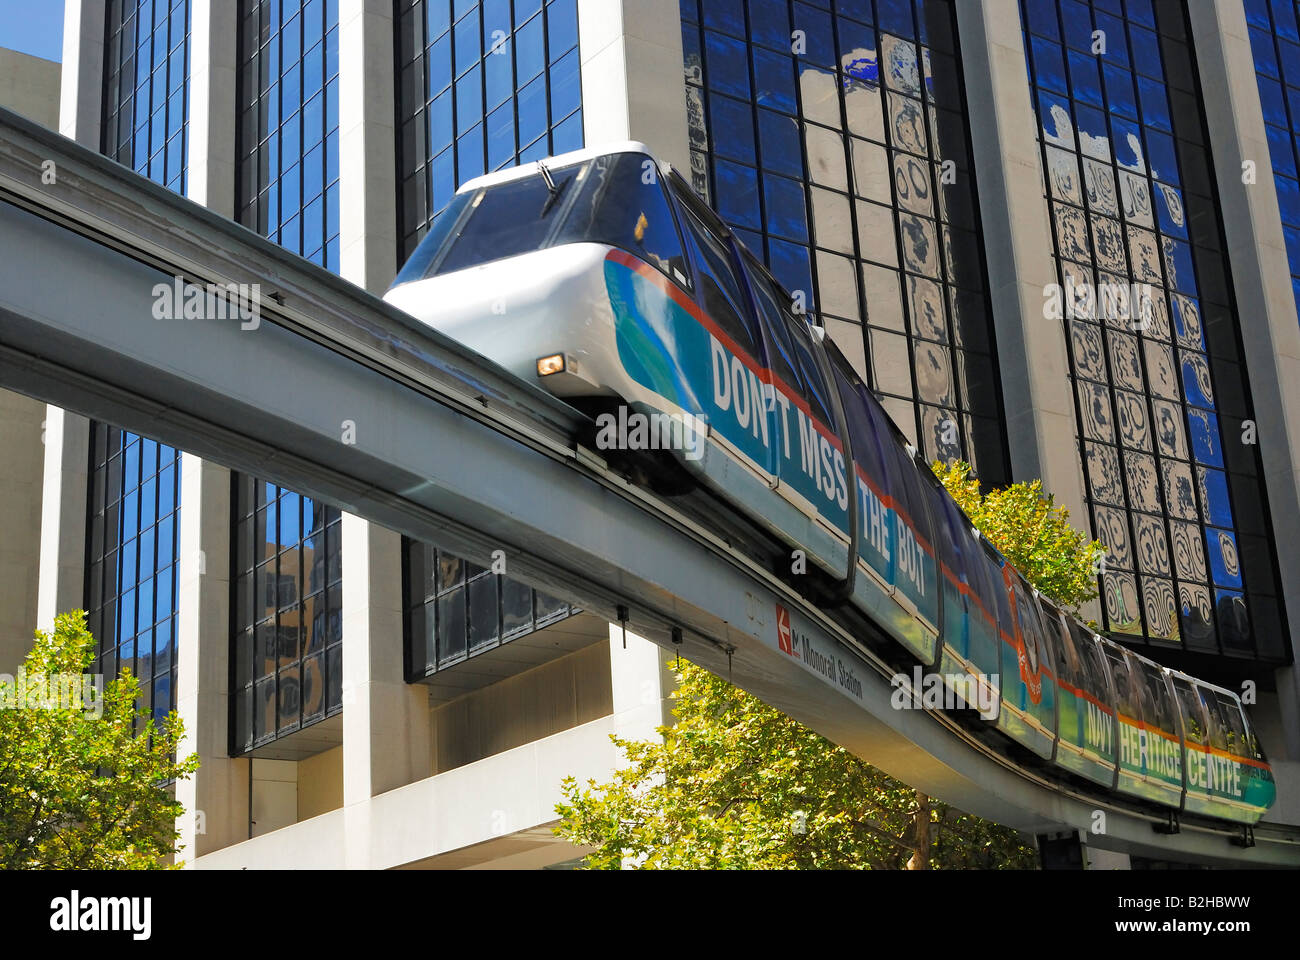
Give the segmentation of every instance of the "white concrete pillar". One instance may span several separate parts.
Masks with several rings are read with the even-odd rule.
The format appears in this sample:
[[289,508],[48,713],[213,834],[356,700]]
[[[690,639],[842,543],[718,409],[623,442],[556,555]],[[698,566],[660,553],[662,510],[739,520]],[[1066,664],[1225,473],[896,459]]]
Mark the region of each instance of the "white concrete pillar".
[[46,409],[43,481],[41,499],[40,550],[40,576],[36,608],[37,627],[52,630],[56,614],[84,607],[89,450],[89,422],[83,417],[47,404]]
[[23,395],[0,390],[0,449],[6,452],[0,460],[0,582],[0,672],[13,673],[30,650],[37,621],[44,460],[43,439],[46,405]]
[[1016,481],[1038,478],[1078,526],[1088,526],[1064,331],[1060,321],[1045,318],[1044,289],[1058,282],[1046,201],[1042,191],[1041,158],[1035,130],[1019,11],[1016,0],[989,0],[983,3],[957,3],[964,75],[970,114],[973,154],[989,275],[988,279],[1001,376],[1012,477]]
[[101,141],[102,101],[106,23],[106,5],[103,0],[65,0],[59,131],[62,135],[92,149],[99,150]]
[[656,644],[630,631],[626,635],[625,646],[623,629],[617,622],[609,625],[612,710],[617,736],[634,740],[656,740],[660,738],[656,728],[673,723],[672,704],[669,696],[675,685],[674,674],[667,664],[673,655]]
[[[1290,620],[1289,644],[1294,656],[1300,657],[1300,331],[1245,14],[1241,3],[1190,3],[1191,24],[1216,175],[1246,367],[1257,423],[1257,436],[1263,467],[1285,606]],[[1300,760],[1300,671],[1285,668],[1276,674],[1288,759]],[[1244,182],[1243,163],[1254,163],[1254,181]]]
[[339,75],[340,275],[376,294],[385,291],[397,272],[395,121],[395,38],[392,0],[339,0]]
[[178,539],[178,592],[176,626],[177,709],[186,732],[177,754],[199,753],[201,767],[190,779],[178,782],[175,792],[185,809],[177,824],[185,862],[249,837],[249,805],[248,760],[229,757],[230,702],[229,697],[231,479],[227,469],[182,452]]
[[684,172],[690,168],[680,10],[677,0],[578,0],[579,42],[585,143],[590,146],[631,139],[646,143],[658,157]]
[[236,97],[238,4],[223,0],[191,0],[190,72],[187,194],[189,198],[228,218],[235,218],[236,150]]

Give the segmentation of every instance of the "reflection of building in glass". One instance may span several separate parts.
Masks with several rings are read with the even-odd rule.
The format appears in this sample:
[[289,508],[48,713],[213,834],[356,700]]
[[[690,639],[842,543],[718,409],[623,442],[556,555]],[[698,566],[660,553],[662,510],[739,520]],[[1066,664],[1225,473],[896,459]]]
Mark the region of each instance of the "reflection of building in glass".
[[964,458],[975,463],[983,480],[996,485],[1008,477],[976,198],[953,9],[943,4],[846,2],[825,10],[811,4],[763,0],[744,5],[681,0],[692,183],[786,287],[802,296],[909,437],[934,459]]
[[[1278,657],[1277,572],[1265,529],[1258,448],[1238,442],[1252,413],[1240,352],[1233,293],[1225,260],[1212,167],[1184,14],[1174,8],[1162,9],[1158,19],[1148,6],[1132,4],[1126,17],[1076,3],[1024,0],[1025,38],[1061,285],[1076,296],[1062,313],[1077,401],[1078,435],[1094,529],[1111,554],[1101,579],[1107,628],[1116,633],[1182,642],[1190,649]],[[1106,302],[1089,291],[1136,284],[1153,292],[1148,313],[1100,310]],[[1104,37],[1105,54],[1095,53],[1097,31]]]
[[338,510],[277,486],[242,476],[235,478],[233,657],[233,748],[242,753],[342,710],[342,624],[341,518]]

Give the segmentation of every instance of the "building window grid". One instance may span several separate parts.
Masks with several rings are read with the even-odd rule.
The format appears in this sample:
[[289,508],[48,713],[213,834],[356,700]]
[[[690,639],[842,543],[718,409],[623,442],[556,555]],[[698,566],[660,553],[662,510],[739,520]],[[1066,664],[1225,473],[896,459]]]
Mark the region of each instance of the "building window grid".
[[412,683],[581,612],[572,605],[427,544],[404,538],[404,584],[406,676]]
[[174,447],[98,422],[91,429],[88,496],[90,501],[85,593],[89,628],[96,641],[96,672],[110,678],[128,670],[140,681],[139,707],[159,722],[176,707],[176,667],[175,644],[180,487],[180,453]]
[[1289,263],[1295,303],[1300,307],[1300,162],[1300,141],[1296,136],[1300,114],[1300,21],[1294,0],[1278,0],[1274,4],[1263,0],[1246,0],[1245,9],[1276,190]]
[[[945,460],[960,456],[973,462],[986,482],[1001,483],[1008,475],[1001,423],[1001,401],[989,323],[979,219],[971,179],[964,93],[960,83],[936,96],[931,61],[947,62],[954,81],[960,68],[953,9],[945,2],[893,2],[801,3],[771,0],[734,9],[705,6],[703,19],[695,0],[682,0],[692,184],[791,290],[805,290],[810,300],[828,287],[825,266],[847,266],[855,293],[834,310],[823,295],[817,305],[824,317],[860,326],[861,343],[844,345],[893,416],[915,425],[926,455]],[[787,61],[793,103],[779,104],[781,90],[766,90],[766,104],[751,93],[745,106],[754,149],[746,160],[738,148],[723,157],[710,137],[716,105],[735,106],[742,98],[712,81],[708,67],[710,44],[745,41],[749,91],[758,91],[776,56]],[[779,115],[799,122],[801,171],[774,169],[763,125]],[[841,186],[809,173],[809,134],[839,137],[845,176]],[[772,229],[769,189],[776,185],[802,191],[802,238]],[[814,61],[795,79],[794,31],[819,21],[828,27],[833,54]],[[819,70],[836,78],[837,117],[813,119],[805,108],[805,74]],[[754,190],[738,192],[760,215],[746,224],[719,193],[720,169],[749,167]],[[926,143],[903,145],[887,126],[894,103],[916,112]],[[874,209],[891,218],[891,253],[864,250],[865,217]],[[894,169],[901,162],[925,173],[927,194],[910,208],[902,202]],[[839,242],[817,223],[817,197],[832,198],[852,228]],[[884,77],[886,50],[911,52],[898,60],[916,65],[915,87]],[[865,163],[856,153],[886,158],[888,188],[875,190],[858,180]],[[903,218],[935,247],[929,262],[909,263]],[[892,286],[892,309],[873,319],[868,270]],[[852,123],[848,93],[873,97],[876,130],[862,129],[874,117]],[[943,180],[944,161],[952,159],[959,189],[967,189],[965,218],[949,206],[964,199]],[[756,30],[755,15],[762,7],[781,24]],[[905,359],[888,362],[883,346],[897,341]],[[966,257],[954,259],[952,236],[965,236]],[[949,133],[955,120],[961,136],[940,135],[940,119],[946,115]],[[848,57],[865,51],[851,43],[869,37],[870,57]],[[921,306],[929,306],[925,330],[918,321],[918,290]],[[962,305],[973,315],[962,325],[955,320]],[[984,320],[981,337],[971,337],[971,325]]]
[[[450,0],[394,0],[399,61],[397,75],[399,230],[401,259],[407,258],[460,184],[483,173],[580,148],[583,144],[580,74],[577,49],[577,0],[489,0],[454,3]],[[545,115],[530,121],[529,98]],[[524,57],[532,66],[527,77],[519,75]],[[490,81],[502,69],[508,71],[508,79]],[[526,41],[527,51],[519,49],[521,37]]]
[[[1245,605],[1246,584],[1240,565],[1240,534],[1233,519],[1240,491],[1232,488],[1250,479],[1234,472],[1222,442],[1224,417],[1215,404],[1217,359],[1212,365],[1207,357],[1206,312],[1203,308],[1202,260],[1193,254],[1208,252],[1201,247],[1201,238],[1188,231],[1186,265],[1192,270],[1191,288],[1173,287],[1168,280],[1172,245],[1182,241],[1176,233],[1167,233],[1156,198],[1159,180],[1151,174],[1151,151],[1143,147],[1141,180],[1149,200],[1151,225],[1144,232],[1160,239],[1159,277],[1153,285],[1161,291],[1162,300],[1150,336],[1145,328],[1131,332],[1138,347],[1134,352],[1141,386],[1127,391],[1116,379],[1113,337],[1129,336],[1121,331],[1107,332],[1105,323],[1090,324],[1096,327],[1097,342],[1106,344],[1099,350],[1106,380],[1104,385],[1082,373],[1082,379],[1098,385],[1106,392],[1111,441],[1090,437],[1081,391],[1088,389],[1081,381],[1077,350],[1068,316],[1063,321],[1071,362],[1071,378],[1078,429],[1080,467],[1086,482],[1088,504],[1094,529],[1106,540],[1105,531],[1114,519],[1114,512],[1118,510],[1122,527],[1118,532],[1128,540],[1123,551],[1128,563],[1116,563],[1116,572],[1107,571],[1100,578],[1107,628],[1113,633],[1157,640],[1181,640],[1195,605],[1202,621],[1193,625],[1194,648],[1242,654],[1252,652],[1248,647],[1255,632],[1248,626],[1234,634],[1226,628],[1225,603],[1240,619],[1248,616]],[[1098,159],[1083,152],[1076,134],[1083,129],[1076,118],[1080,106],[1072,83],[1059,83],[1064,89],[1058,91],[1042,86],[1032,50],[1035,37],[1052,43],[1060,54],[1062,68],[1069,61],[1059,24],[1055,35],[1047,35],[1046,17],[1029,8],[1032,4],[1051,10],[1052,24],[1056,24],[1055,0],[1022,0],[1022,14],[1026,32],[1026,57],[1037,116],[1041,113],[1039,94],[1044,92],[1066,102],[1071,126],[1071,149],[1062,151],[1070,156],[1079,196],[1074,202],[1058,194],[1057,182],[1052,177],[1051,148],[1039,127],[1044,193],[1049,206],[1054,258],[1058,267],[1058,278],[1063,285],[1082,268],[1085,281],[1104,276],[1094,248],[1098,239],[1094,221],[1111,219],[1095,213],[1084,183],[1086,163]],[[1170,114],[1164,134],[1184,149],[1188,130],[1180,130],[1171,104],[1163,64],[1168,42],[1181,42],[1186,30],[1181,13],[1166,12],[1163,17],[1179,16],[1179,23],[1161,22],[1161,56],[1154,59],[1163,74],[1158,78],[1145,75],[1139,80],[1139,70],[1124,65],[1130,62],[1127,50],[1128,31],[1122,28],[1135,25],[1157,35],[1155,15],[1148,1],[1130,2],[1121,13],[1118,0],[1107,4],[1097,4],[1091,9],[1079,3],[1072,7],[1088,12],[1090,31],[1083,48],[1089,50],[1093,37],[1091,30],[1121,25],[1119,41],[1127,45],[1122,49],[1125,76],[1132,99],[1134,119],[1112,109],[1111,82],[1099,63],[1097,69],[1097,91],[1102,101],[1098,109],[1107,117],[1125,119],[1133,128],[1141,127],[1145,139],[1154,131],[1146,117],[1149,97],[1155,96],[1156,88],[1143,88],[1140,81],[1157,82],[1164,109]],[[1171,372],[1177,391],[1178,419],[1173,454],[1163,451],[1161,441],[1154,437],[1158,403],[1168,402],[1168,398],[1159,399],[1151,394],[1148,342],[1167,345],[1170,359],[1176,357]],[[1220,470],[1200,459],[1193,438],[1195,429],[1190,419],[1185,381],[1188,374],[1184,359],[1190,354],[1199,354],[1209,385],[1209,406],[1195,407],[1207,411],[1204,422],[1211,447],[1217,444],[1224,469]],[[1102,165],[1110,177],[1116,210],[1113,219],[1119,225],[1127,283],[1139,283],[1132,261],[1132,223],[1122,201],[1123,174],[1137,174],[1121,164],[1111,148],[1108,161]],[[1196,517],[1174,516],[1169,509],[1168,467],[1186,467],[1196,511]],[[1146,504],[1134,504],[1136,498],[1126,456],[1146,456],[1155,466],[1153,478],[1156,509],[1142,509]],[[1119,502],[1109,504],[1097,492],[1102,485],[1089,465],[1089,449],[1111,450],[1118,473],[1111,485],[1119,487]],[[1064,250],[1056,213],[1062,207],[1073,208],[1086,226],[1084,260]],[[1118,408],[1119,398],[1130,393],[1139,400],[1151,426],[1144,436],[1125,437],[1120,435],[1122,419]],[[1219,474],[1231,494],[1228,520],[1211,525],[1211,509],[1206,501],[1205,470]],[[1199,327],[1199,343],[1191,346],[1187,318],[1173,298],[1179,297],[1193,306]],[[1183,212],[1183,223],[1190,225],[1180,169],[1175,171],[1178,184],[1164,183]],[[1225,583],[1219,583],[1211,552],[1213,547],[1206,533],[1219,537]],[[1269,591],[1260,591],[1259,602],[1265,609],[1278,610],[1275,597]],[[1140,555],[1145,538],[1153,553],[1144,565]],[[1273,577],[1257,576],[1262,580],[1271,579],[1276,593],[1276,563],[1272,560]],[[1159,522],[1158,527],[1138,527],[1143,518]],[[1188,570],[1199,566],[1204,571],[1198,579],[1189,576]],[[1217,434],[1209,432],[1209,416],[1216,417]],[[1126,616],[1130,600],[1123,588],[1127,583],[1134,611]],[[1113,29],[1105,36],[1108,46],[1116,42]],[[1221,250],[1222,240],[1215,236],[1214,246]],[[1099,8],[1106,20],[1093,16]],[[1257,450],[1245,454],[1256,461]],[[1281,625],[1276,612],[1270,621]],[[1196,534],[1188,534],[1188,526],[1196,527]],[[1253,653],[1260,656],[1261,648],[1256,644]],[[1224,300],[1231,300],[1230,291],[1225,291]],[[1178,449],[1185,451],[1182,457],[1175,456]],[[1169,606],[1159,606],[1161,596]],[[1208,631],[1208,640],[1197,635]],[[1194,554],[1199,554],[1201,561],[1197,565]],[[1189,86],[1195,87],[1194,79],[1189,78]],[[1157,562],[1163,553],[1163,567]],[[1179,550],[1180,529],[1183,549]],[[1159,594],[1162,583],[1166,592]],[[1111,517],[1103,523],[1101,516]]]
[[232,651],[230,684],[233,714],[231,752],[242,754],[342,711],[342,624],[341,514],[338,509],[264,481],[238,475],[232,478],[234,517],[232,536]]
[[[231,753],[245,753],[342,711],[341,516],[339,509],[262,480],[238,474],[232,476]],[[236,207],[240,223],[334,273],[339,270],[339,33],[337,0],[240,0],[237,46]]]
[[177,192],[185,194],[187,186],[190,0],[110,0],[106,8],[105,76],[101,152]]
[[339,34],[337,0],[245,0],[241,3],[238,48],[237,206],[239,222],[313,262],[336,273],[339,268]]

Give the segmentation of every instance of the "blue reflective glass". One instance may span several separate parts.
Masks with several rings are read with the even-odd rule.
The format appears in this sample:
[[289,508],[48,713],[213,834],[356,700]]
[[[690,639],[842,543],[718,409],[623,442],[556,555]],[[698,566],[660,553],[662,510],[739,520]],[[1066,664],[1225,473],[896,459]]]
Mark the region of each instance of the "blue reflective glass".
[[1148,129],[1146,133],[1146,146],[1152,175],[1160,181],[1177,186],[1181,185],[1173,138],[1164,133]]
[[769,253],[768,262],[772,273],[792,294],[801,291],[805,293],[807,305],[810,311],[815,309],[810,257],[808,247],[769,237],[768,244]]
[[[1110,161],[1112,157],[1112,149],[1106,116],[1098,109],[1076,102],[1074,106],[1075,114],[1075,125],[1078,132],[1079,146],[1084,154],[1103,161]],[[1125,122],[1112,117],[1111,124]]]
[[486,103],[489,110],[509,99],[514,90],[514,79],[510,45],[508,41],[484,58],[484,68],[486,91]]
[[[1141,134],[1137,125],[1112,115],[1110,123],[1113,139],[1112,143],[1115,161],[1121,167],[1136,172],[1146,172],[1146,164],[1143,159]],[[1084,128],[1082,122],[1079,127]]]
[[1267,0],[1245,0],[1245,7],[1248,25],[1271,31],[1272,27]]
[[837,39],[840,69],[848,73],[850,66],[865,57],[875,61],[877,53],[876,33],[870,26],[849,20],[838,20]]
[[554,152],[558,154],[581,148],[583,144],[583,132],[582,113],[580,109],[573,116],[557,125],[552,135]]
[[1138,77],[1138,85],[1142,111],[1142,120],[1147,125],[1168,132],[1172,132],[1166,92],[1163,83],[1144,77]]
[[1238,587],[1242,585],[1236,538],[1232,533],[1226,530],[1218,530],[1210,528],[1205,530],[1206,543],[1214,583],[1219,586]]
[[789,23],[788,7],[785,0],[750,0],[749,8],[751,35],[755,42],[778,50],[789,51],[791,43],[791,29]]
[[912,6],[909,0],[877,0],[877,24],[883,30],[904,38],[911,39],[915,36],[914,30]]
[[578,45],[577,0],[554,0],[547,8],[547,36],[550,49],[550,58],[554,60],[571,48]]
[[769,232],[775,235],[806,243],[808,238],[805,198],[803,185],[799,181],[770,175],[763,175],[766,225]]
[[485,173],[484,165],[483,125],[480,123],[463,136],[458,139],[456,151],[457,157],[457,177],[461,183]]
[[456,127],[459,136],[481,120],[483,113],[481,69],[477,65],[456,81]]
[[1065,94],[1069,93],[1069,83],[1066,76],[1062,50],[1059,44],[1040,37],[1031,37],[1031,49],[1036,82],[1042,87]]
[[750,99],[748,62],[745,45],[740,41],[712,32],[705,32],[705,49],[708,83],[711,88],[742,99]]
[[513,158],[515,153],[515,140],[514,107],[513,103],[507,103],[488,115],[487,127],[488,168],[494,170]]
[[1252,28],[1250,30],[1252,53],[1256,70],[1271,78],[1280,79],[1281,75],[1274,47],[1273,35],[1268,32]]
[[[828,14],[805,3],[794,3],[793,28],[801,32],[807,50],[801,56],[810,63],[830,68],[835,66],[836,58],[831,18]],[[912,36],[910,28],[903,36]]]
[[1135,53],[1133,65],[1139,74],[1161,79],[1164,75],[1163,65],[1159,50],[1159,40],[1154,32],[1138,26],[1130,22],[1128,26],[1129,40]]
[[794,61],[788,56],[759,48],[753,48],[755,83],[756,87],[754,100],[758,105],[770,107],[794,115],[797,111],[794,75]]
[[1173,290],[1193,296],[1197,294],[1197,289],[1190,246],[1182,241],[1167,237],[1162,239],[1162,245],[1165,261],[1166,281]]
[[1187,239],[1186,210],[1178,189],[1162,183],[1156,183],[1154,192],[1159,226],[1163,234]]
[[1293,41],[1300,41],[1300,32],[1297,28],[1297,22],[1293,5],[1291,0],[1271,0],[1271,5],[1274,29],[1279,36],[1285,39]]
[[1217,415],[1209,411],[1196,411],[1188,416],[1189,432],[1193,456],[1197,462],[1219,467],[1223,466],[1222,451],[1219,447],[1219,427]]
[[451,50],[451,35],[449,32],[434,42],[425,59],[428,78],[426,96],[433,96],[451,84],[453,77]]
[[458,74],[462,72],[482,57],[482,46],[478,18],[471,14],[458,21],[453,28],[456,70]]
[[755,149],[752,109],[748,103],[722,96],[709,95],[710,127],[714,149],[719,155],[753,163]]
[[1131,73],[1126,69],[1105,63],[1103,70],[1106,94],[1111,112],[1134,120],[1138,119],[1138,114]]
[[1283,222],[1292,226],[1300,227],[1300,183],[1290,178],[1278,175],[1275,179],[1279,207]]
[[744,18],[744,8],[742,0],[708,0],[703,4],[702,11],[705,27],[720,30],[737,37],[745,37]]
[[759,207],[754,201],[758,194],[756,172],[751,168],[719,159],[715,164],[715,176],[717,211],[726,222],[761,230],[763,225]]
[[1068,46],[1076,50],[1090,51],[1092,47],[1092,35],[1093,27],[1091,15],[1087,7],[1076,0],[1061,0],[1060,8],[1063,38]]
[[1212,409],[1214,405],[1202,384],[1201,377],[1204,371],[1202,354],[1184,354],[1181,365],[1184,394],[1187,403],[1194,406]]
[[551,116],[557,120],[566,117],[581,105],[581,91],[578,50],[574,49],[551,68]]
[[1055,0],[1026,0],[1025,6],[1027,12],[1028,26],[1031,32],[1054,39],[1059,39],[1060,33]]
[[1118,18],[1097,10],[1097,30],[1100,30],[1106,41],[1106,62],[1129,69],[1132,65],[1128,58],[1128,43],[1124,22]]
[[1070,77],[1073,87],[1072,92],[1077,100],[1098,107],[1104,107],[1097,58],[1092,55],[1070,50],[1068,56]]
[[1287,40],[1278,39],[1277,43],[1278,53],[1282,77],[1290,86],[1300,86],[1300,45]]
[[520,91],[518,99],[518,128],[521,147],[530,144],[545,133],[547,126],[547,106],[545,77],[538,77]]
[[1265,130],[1269,145],[1271,160],[1274,171],[1294,177],[1297,173],[1292,137],[1286,129],[1266,124]]
[[546,65],[546,57],[543,30],[543,18],[538,17],[532,20],[519,29],[514,38],[515,57],[517,82],[523,84],[540,74]]
[[761,108],[758,112],[759,120],[759,139],[762,162],[765,169],[803,179],[803,167],[798,126],[793,119]]

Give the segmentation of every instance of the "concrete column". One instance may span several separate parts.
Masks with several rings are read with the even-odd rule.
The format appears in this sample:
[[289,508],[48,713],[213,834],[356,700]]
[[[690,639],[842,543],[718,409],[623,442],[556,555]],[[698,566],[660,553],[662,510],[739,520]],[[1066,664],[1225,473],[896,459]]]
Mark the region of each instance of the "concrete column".
[[238,5],[227,0],[191,0],[190,85],[187,194],[189,198],[229,218],[235,218],[236,136],[236,93]]
[[972,124],[973,164],[978,176],[978,189],[1013,480],[1040,479],[1059,505],[1068,509],[1076,525],[1087,526],[1083,481],[1077,452],[1076,423],[1062,322],[1044,317],[1045,287],[1059,282],[1052,258],[1052,240],[1042,184],[1040,152],[1035,133],[1019,11],[1016,0],[989,0],[981,3],[957,3],[964,76]]
[[106,4],[101,0],[65,0],[59,133],[85,146],[99,151],[101,142],[103,67],[106,24]]
[[609,626],[612,709],[617,736],[635,740],[659,740],[657,728],[673,722],[670,694],[675,686],[674,674],[667,664],[672,655],[656,644],[630,631],[626,635],[626,647],[623,628],[615,622]]
[[677,0],[578,0],[580,58],[581,62],[584,138],[588,147],[628,139],[645,142],[661,159],[686,172],[690,163],[680,11]]
[[339,69],[340,275],[376,294],[385,291],[397,272],[395,121],[395,34],[390,0],[339,0]]
[[248,760],[229,757],[230,707],[229,703],[231,479],[227,469],[184,453],[181,457],[180,504],[178,542],[178,594],[176,628],[177,709],[186,730],[178,754],[198,753],[202,764],[194,776],[177,784],[177,797],[186,808],[178,821],[182,858],[186,861],[248,838]]
[[[230,470],[182,452],[178,544],[177,709],[187,731],[179,753],[198,752],[202,765],[192,778],[176,785],[185,812],[178,820],[182,858],[188,863],[207,853],[247,839],[250,831],[250,760],[229,757],[230,703],[229,699],[231,486]],[[191,0],[191,15],[187,197],[227,217],[235,216],[235,102],[237,5],[219,0]]]
[[[1285,605],[1290,622],[1290,644],[1293,654],[1300,655],[1300,330],[1244,10],[1240,2],[1190,3],[1191,23],[1216,174],[1247,371],[1257,422],[1257,431]],[[1300,761],[1300,672],[1290,668],[1277,671],[1279,703],[1288,758]],[[1243,164],[1253,162],[1256,173],[1252,183],[1243,183]]]
[[30,650],[37,619],[44,457],[43,451],[45,404],[19,394],[0,390],[0,449],[6,452],[0,460],[0,530],[5,533],[0,539],[0,672],[13,673]]
[[343,734],[343,801],[346,819],[347,863],[369,863],[371,835],[380,827],[371,823],[371,797],[433,775],[430,717],[427,689],[404,681],[401,535],[346,512],[342,518]]
[[52,630],[56,614],[84,607],[89,449],[89,421],[83,417],[47,404],[46,409],[44,463],[41,505],[39,580],[36,615],[37,627]]

